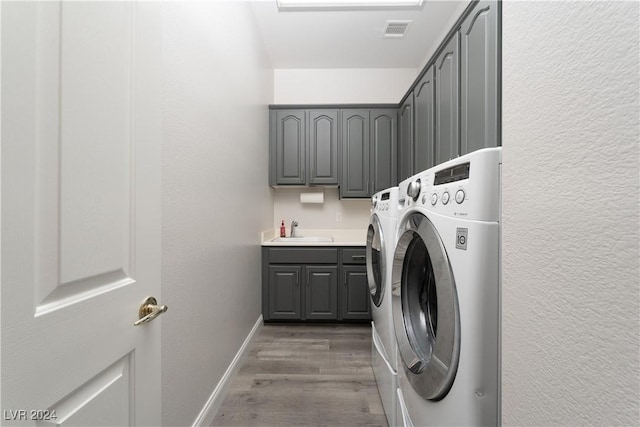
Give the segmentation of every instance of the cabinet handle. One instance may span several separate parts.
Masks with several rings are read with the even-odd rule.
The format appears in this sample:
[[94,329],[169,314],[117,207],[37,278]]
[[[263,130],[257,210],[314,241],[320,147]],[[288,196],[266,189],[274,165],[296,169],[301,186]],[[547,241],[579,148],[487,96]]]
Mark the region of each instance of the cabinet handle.
[[366,256],[364,255],[353,255],[352,258],[354,260],[365,260],[366,258]]

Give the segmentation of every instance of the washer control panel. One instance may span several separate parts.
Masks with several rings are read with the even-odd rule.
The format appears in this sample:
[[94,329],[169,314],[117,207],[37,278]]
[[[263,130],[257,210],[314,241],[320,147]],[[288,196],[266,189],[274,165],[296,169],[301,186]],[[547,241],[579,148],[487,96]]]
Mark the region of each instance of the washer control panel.
[[399,184],[399,195],[400,209],[404,211],[411,208],[420,208],[440,214],[454,217],[486,221],[500,221],[501,147],[482,149],[443,163],[406,179]]

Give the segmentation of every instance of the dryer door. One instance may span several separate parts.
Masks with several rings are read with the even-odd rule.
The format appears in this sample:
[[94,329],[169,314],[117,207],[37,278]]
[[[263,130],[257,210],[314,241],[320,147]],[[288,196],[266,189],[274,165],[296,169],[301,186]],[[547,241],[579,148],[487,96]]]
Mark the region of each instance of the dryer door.
[[395,250],[392,274],[392,305],[394,325],[398,347],[407,377],[415,390],[425,399],[436,400],[442,399],[450,390],[457,370],[460,348],[460,320],[456,287],[449,260],[441,239],[432,222],[423,214],[416,212],[404,218],[400,224],[399,233],[400,238]]
[[385,246],[384,237],[382,233],[382,228],[377,215],[373,214],[371,218],[367,234],[366,256],[367,276],[372,301],[376,306],[380,306],[384,295],[384,289],[385,255]]

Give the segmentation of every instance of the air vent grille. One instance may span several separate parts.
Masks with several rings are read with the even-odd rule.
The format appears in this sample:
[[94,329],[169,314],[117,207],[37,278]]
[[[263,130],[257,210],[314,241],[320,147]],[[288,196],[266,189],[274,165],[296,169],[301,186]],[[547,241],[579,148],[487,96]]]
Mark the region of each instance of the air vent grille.
[[384,38],[399,38],[404,37],[405,34],[409,25],[413,21],[386,21],[386,23],[383,35]]

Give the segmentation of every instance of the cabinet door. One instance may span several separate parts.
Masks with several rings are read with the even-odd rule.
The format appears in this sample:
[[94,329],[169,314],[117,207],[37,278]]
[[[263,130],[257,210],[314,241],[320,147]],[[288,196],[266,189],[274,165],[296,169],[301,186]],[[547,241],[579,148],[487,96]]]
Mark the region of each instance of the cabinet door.
[[342,110],[341,124],[342,134],[342,173],[340,187],[340,194],[342,198],[365,198],[370,196],[369,173],[370,160],[369,153],[369,110]]
[[305,111],[301,110],[277,110],[276,115],[276,126],[275,139],[276,145],[276,184],[281,185],[293,184],[298,185],[305,184],[305,156],[306,140]]
[[413,173],[412,165],[413,161],[414,126],[413,119],[414,112],[413,101],[413,91],[401,106],[399,113],[399,124],[400,128],[399,145],[398,182],[410,177]]
[[309,128],[308,177],[307,184],[334,185],[338,184],[338,110],[313,110],[308,112],[309,118],[308,122]]
[[305,266],[306,281],[305,298],[305,318],[308,320],[334,320],[338,319],[337,306],[338,275],[337,266]]
[[435,152],[436,156],[435,163],[439,164],[458,156],[459,146],[459,87],[460,83],[459,74],[459,32],[456,32],[436,59],[435,69],[436,77],[436,131]]
[[343,275],[342,280],[343,282],[341,300],[341,315],[342,319],[362,319],[366,320],[371,318],[370,297],[366,271],[366,266],[342,266]]
[[434,66],[431,65],[414,89],[415,127],[414,164],[414,168],[415,174],[434,166],[435,114],[435,78]]
[[301,319],[301,297],[300,284],[301,266],[269,266],[269,311],[270,319]]
[[461,26],[461,68],[462,72],[461,87],[461,155],[486,147],[491,147],[499,145],[497,133],[498,125],[498,94],[497,57],[498,53],[497,26],[498,2],[490,1],[480,1]]
[[375,193],[396,185],[397,181],[396,157],[397,147],[397,109],[387,109],[385,110],[371,110],[370,114],[371,126],[370,134],[371,140],[371,167],[370,172],[371,190],[371,194]]

